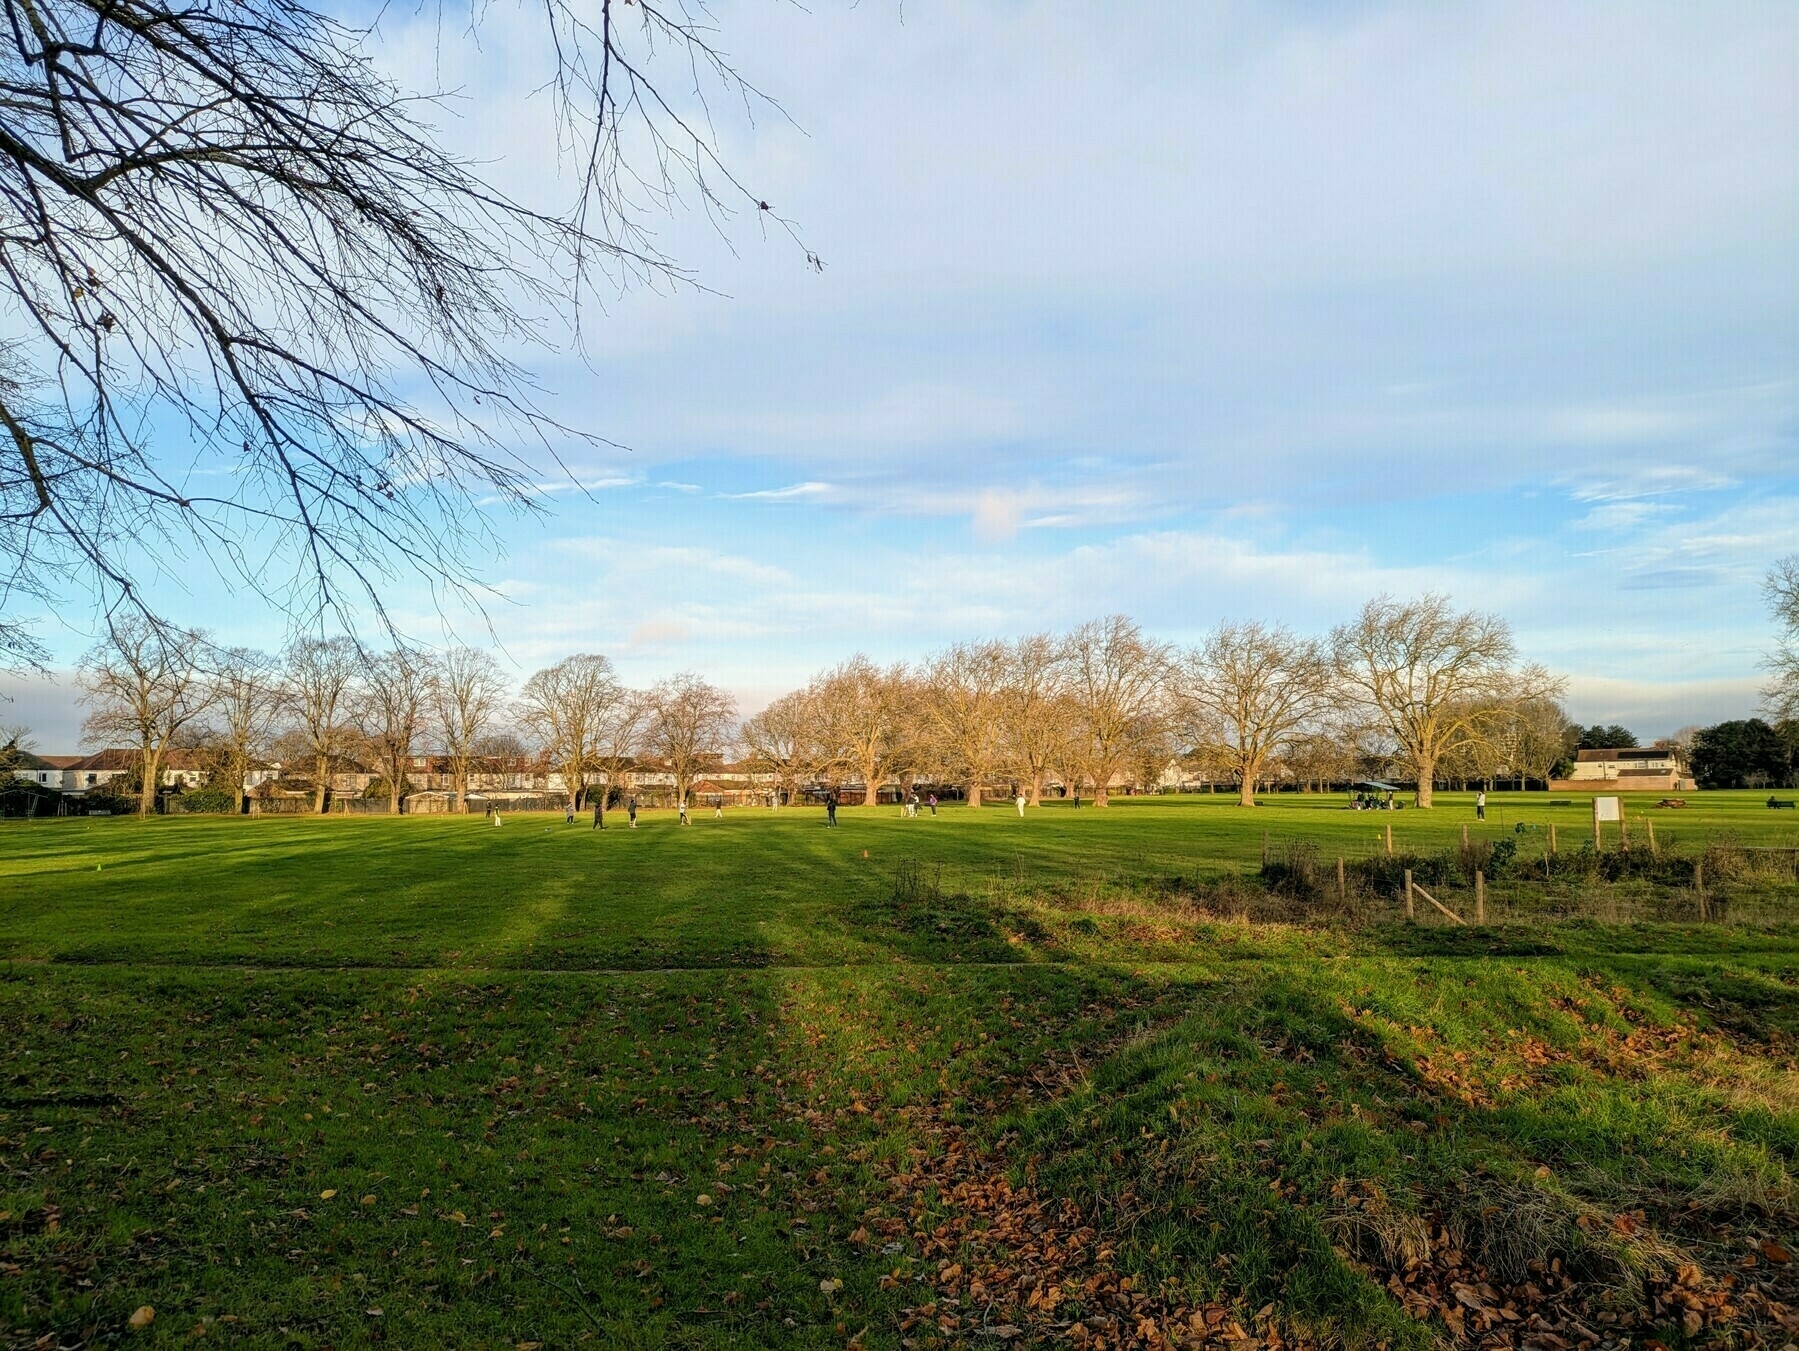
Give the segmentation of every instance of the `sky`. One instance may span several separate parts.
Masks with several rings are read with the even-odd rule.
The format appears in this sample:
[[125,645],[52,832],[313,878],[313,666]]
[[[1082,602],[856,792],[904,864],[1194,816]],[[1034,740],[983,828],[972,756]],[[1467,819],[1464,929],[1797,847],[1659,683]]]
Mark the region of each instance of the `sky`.
[[[704,287],[634,289],[587,316],[585,354],[558,344],[524,354],[555,413],[617,445],[570,452],[567,475],[545,469],[540,516],[487,506],[504,549],[481,561],[487,614],[451,616],[460,637],[495,640],[518,677],[576,650],[605,652],[633,682],[693,669],[736,691],[747,710],[855,651],[897,661],[964,638],[1017,635],[1123,611],[1166,640],[1189,642],[1223,619],[1261,618],[1324,633],[1374,595],[1437,592],[1510,621],[1522,656],[1565,674],[1573,717],[1623,723],[1644,738],[1755,711],[1759,656],[1774,638],[1758,586],[1772,559],[1799,549],[1799,14],[1790,3],[1194,3],[1105,9],[1026,0],[788,5],[726,0],[714,7],[721,47],[787,114],[715,112],[726,161],[825,262],[816,272],[785,233],[687,211],[659,224],[658,240]],[[528,14],[490,9],[479,39],[446,55],[423,16],[391,23],[380,58],[408,83],[452,82],[462,97],[442,134],[523,194],[566,192]],[[167,610],[236,642],[279,646],[283,620],[201,573],[158,583]],[[0,682],[44,750],[66,749],[79,722],[68,679]],[[46,615],[40,634],[65,669],[90,642],[91,611],[74,602]],[[441,619],[420,594],[401,588],[394,612],[422,640],[441,639]]]

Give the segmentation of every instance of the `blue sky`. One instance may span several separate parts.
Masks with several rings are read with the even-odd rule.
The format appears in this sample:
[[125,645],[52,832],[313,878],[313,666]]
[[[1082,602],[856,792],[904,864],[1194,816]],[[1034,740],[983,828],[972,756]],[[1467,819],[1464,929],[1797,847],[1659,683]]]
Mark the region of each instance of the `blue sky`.
[[[666,223],[661,239],[712,290],[623,294],[589,325],[585,360],[559,349],[525,353],[562,415],[629,448],[570,455],[582,492],[546,473],[545,517],[496,519],[506,551],[483,561],[493,630],[521,674],[576,649],[608,652],[634,680],[699,669],[757,703],[854,650],[897,659],[967,636],[1020,633],[1122,609],[1165,638],[1189,640],[1223,617],[1265,617],[1320,631],[1376,593],[1439,590],[1510,619],[1525,655],[1567,674],[1576,717],[1622,721],[1645,736],[1751,711],[1768,627],[1757,584],[1772,558],[1799,548],[1799,18],[1792,4],[1202,4],[1093,8],[1010,0],[796,8],[730,0],[715,9],[726,48],[793,116],[720,123],[728,158],[827,262],[816,274],[786,238],[688,215]],[[558,190],[529,16],[500,13],[448,73],[470,112],[444,131],[524,193]],[[163,588],[169,609],[240,641],[279,644],[280,622],[201,578]],[[73,736],[65,689],[10,685],[47,750]],[[69,604],[43,632],[63,662],[86,646],[87,611]],[[417,80],[430,35],[397,29],[383,57]],[[422,639],[439,637],[438,616],[406,593],[397,607]]]

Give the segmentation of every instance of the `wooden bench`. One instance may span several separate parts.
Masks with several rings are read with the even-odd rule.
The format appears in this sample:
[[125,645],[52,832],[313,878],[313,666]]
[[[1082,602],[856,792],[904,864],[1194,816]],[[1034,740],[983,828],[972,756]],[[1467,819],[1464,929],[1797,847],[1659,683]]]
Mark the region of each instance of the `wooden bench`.
[[1799,808],[1799,803],[1794,800],[1782,800],[1772,796],[1767,800],[1767,808],[1772,809],[1794,809]]

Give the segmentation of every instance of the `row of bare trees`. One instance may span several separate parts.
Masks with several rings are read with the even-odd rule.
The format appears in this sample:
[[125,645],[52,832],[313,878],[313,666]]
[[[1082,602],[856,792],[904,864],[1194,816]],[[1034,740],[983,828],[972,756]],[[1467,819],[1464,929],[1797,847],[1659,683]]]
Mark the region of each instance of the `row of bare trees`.
[[708,757],[730,746],[737,714],[731,696],[693,675],[680,674],[644,691],[628,689],[605,656],[580,653],[536,672],[514,693],[493,653],[464,646],[437,653],[405,648],[370,653],[345,638],[301,638],[276,655],[214,644],[203,631],[168,629],[132,615],[117,622],[83,661],[81,676],[89,711],[83,731],[90,742],[131,747],[141,756],[140,815],[151,811],[170,749],[202,749],[241,810],[245,781],[256,766],[271,758],[310,772],[314,811],[324,811],[332,773],[347,762],[373,767],[387,787],[391,809],[397,812],[414,756],[429,752],[447,764],[459,804],[466,797],[475,764],[498,758],[516,763],[536,750],[572,789],[576,807],[596,775],[614,776],[641,755],[666,759],[684,796]]
[[1380,597],[1325,638],[1305,637],[1277,624],[1227,622],[1187,649],[1156,641],[1123,615],[1090,621],[1065,634],[955,644],[912,666],[881,667],[858,655],[777,700],[742,726],[744,746],[788,789],[808,780],[854,777],[867,786],[914,777],[964,784],[974,806],[990,783],[1010,782],[1037,804],[1049,782],[1090,786],[1096,805],[1104,806],[1115,782],[1154,783],[1177,758],[1212,777],[1236,782],[1244,806],[1277,769],[1304,782],[1340,781],[1369,759],[1402,766],[1424,807],[1440,778],[1545,777],[1562,752],[1561,683],[1539,667],[1521,665],[1507,624],[1492,615],[1457,611],[1440,595],[1407,602]]
[[1124,615],[1095,619],[1064,634],[955,643],[915,664],[883,666],[857,654],[739,724],[731,696],[695,675],[677,675],[646,691],[628,689],[605,656],[580,653],[536,672],[513,694],[493,654],[477,649],[364,651],[346,638],[297,640],[277,657],[212,644],[202,632],[168,630],[137,618],[121,621],[85,662],[89,739],[127,742],[143,755],[142,810],[150,810],[165,750],[204,740],[236,795],[254,763],[271,754],[311,769],[315,808],[322,811],[333,767],[351,760],[377,768],[396,811],[412,758],[426,749],[446,761],[460,802],[476,758],[528,742],[579,798],[597,777],[609,782],[644,755],[664,759],[683,798],[709,759],[739,747],[787,798],[806,784],[861,782],[871,796],[891,780],[963,784],[973,806],[991,784],[1006,783],[1038,803],[1049,783],[1090,787],[1098,806],[1116,783],[1154,784],[1174,760],[1239,787],[1244,806],[1276,772],[1304,783],[1340,781],[1371,760],[1414,780],[1422,807],[1439,779],[1545,778],[1563,751],[1560,682],[1539,667],[1519,664],[1507,624],[1430,594],[1412,602],[1379,597],[1324,638],[1258,622],[1227,622],[1186,649],[1152,639]]

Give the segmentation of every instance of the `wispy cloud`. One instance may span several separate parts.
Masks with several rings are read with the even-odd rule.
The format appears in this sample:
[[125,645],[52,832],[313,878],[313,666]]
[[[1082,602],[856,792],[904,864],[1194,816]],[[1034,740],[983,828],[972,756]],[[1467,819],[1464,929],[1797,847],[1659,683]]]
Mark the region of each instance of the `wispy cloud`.
[[758,490],[720,495],[730,500],[747,501],[793,501],[825,498],[837,491],[832,484],[815,481],[806,481],[775,489]]

